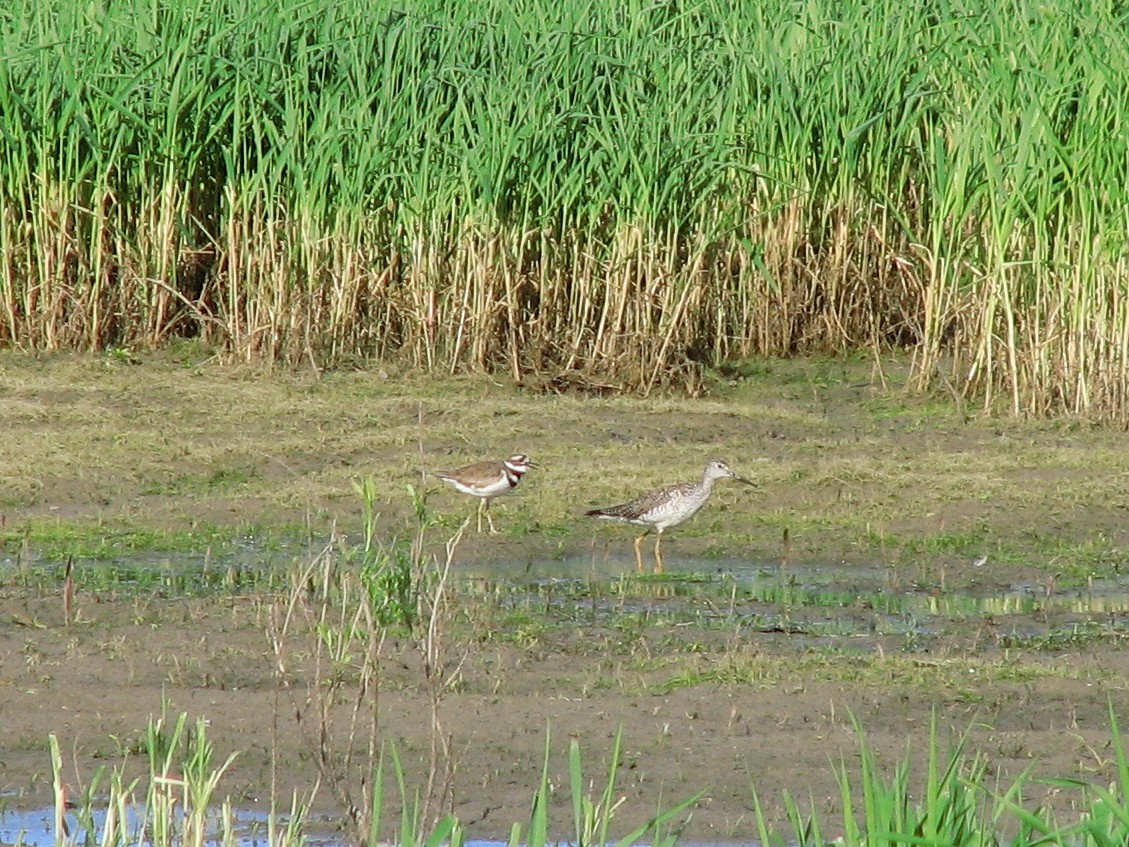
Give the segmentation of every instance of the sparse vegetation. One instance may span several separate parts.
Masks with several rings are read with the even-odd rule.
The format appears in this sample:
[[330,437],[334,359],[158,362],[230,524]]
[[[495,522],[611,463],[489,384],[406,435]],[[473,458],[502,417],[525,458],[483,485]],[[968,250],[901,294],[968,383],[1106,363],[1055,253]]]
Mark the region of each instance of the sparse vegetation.
[[[149,765],[141,777],[130,778],[129,760],[107,770],[101,766],[76,798],[68,788],[58,737],[49,737],[55,803],[52,830],[57,847],[95,843],[108,847],[144,844],[154,847],[203,847],[212,843],[235,844],[241,839],[265,837],[272,846],[299,847],[314,833],[322,844],[332,836],[320,831],[310,832],[308,799],[295,793],[289,807],[250,821],[219,789],[236,755],[217,765],[209,738],[207,720],[199,717],[190,728],[186,712],[174,718],[165,715],[149,718],[142,753]],[[362,846],[383,843],[379,834],[384,831],[386,776],[394,780],[399,790],[400,817],[394,843],[399,847],[461,847],[468,835],[457,818],[448,814],[429,824],[425,811],[414,800],[393,745],[384,745],[361,782],[372,789],[371,807],[365,812],[371,832],[346,834],[342,843]],[[586,783],[578,743],[570,744],[569,767],[576,845],[612,845],[608,835],[623,798],[616,799],[619,744],[617,739],[606,785],[599,796],[591,796],[592,783]],[[509,847],[544,847],[558,842],[550,831],[549,814],[555,793],[548,783],[550,745],[546,737],[545,767],[539,785],[530,785],[534,798],[527,827],[514,822]],[[677,842],[681,824],[697,797],[673,804],[613,842],[620,847],[630,847],[642,840],[657,847],[673,847]],[[392,761],[391,774],[386,774],[386,761]]]
[[[841,804],[838,820],[826,820],[787,797],[791,832],[770,825],[753,784],[754,825],[761,845],[785,843],[814,847],[832,843],[855,847],[877,844],[957,844],[990,847],[1006,842],[1016,847],[1100,847],[1123,843],[1128,834],[1129,760],[1112,706],[1109,717],[1118,777],[1109,788],[1076,779],[1035,780],[1026,772],[1006,783],[993,776],[990,758],[965,752],[965,738],[957,738],[944,752],[935,714],[923,750],[908,750],[889,776],[869,746],[864,728],[855,721],[859,752],[857,769],[844,761],[836,768]],[[234,756],[216,766],[205,720],[198,720],[192,732],[186,732],[187,714],[172,722],[165,717],[150,720],[147,733],[148,775],[129,781],[124,766],[98,773],[76,803],[68,794],[58,739],[52,734],[50,744],[55,790],[54,834],[59,846],[96,842],[107,847],[144,843],[157,847],[198,847],[215,842],[229,844],[252,833],[237,824],[236,811],[219,789]],[[617,839],[609,837],[624,797],[617,797],[621,749],[617,734],[606,781],[599,795],[585,781],[579,744],[571,741],[568,766],[575,845],[628,847],[640,843],[671,847],[679,842],[682,824],[699,796],[679,801]],[[395,842],[400,847],[462,846],[468,834],[456,816],[446,816],[431,826],[419,817],[394,748],[388,748],[401,798],[401,818]],[[508,846],[544,847],[557,841],[549,825],[555,791],[549,780],[550,743],[546,738],[545,763],[526,827],[513,823]],[[288,847],[305,843],[308,810],[296,795],[288,812],[273,812],[252,830],[265,830],[270,844]],[[374,826],[370,836],[349,843],[376,845],[384,811],[385,757],[382,753],[370,776],[377,788],[372,807]],[[1048,789],[1075,794],[1078,813],[1066,822],[1031,797]],[[136,802],[137,789],[144,791],[145,803]],[[915,766],[915,758],[924,755],[924,767]]]

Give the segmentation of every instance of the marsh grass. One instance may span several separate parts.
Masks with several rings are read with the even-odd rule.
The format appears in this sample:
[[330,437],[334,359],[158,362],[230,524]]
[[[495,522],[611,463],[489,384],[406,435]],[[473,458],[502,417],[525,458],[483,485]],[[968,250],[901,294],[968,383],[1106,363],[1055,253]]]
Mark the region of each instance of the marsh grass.
[[267,595],[288,585],[288,578],[282,568],[248,563],[216,562],[208,556],[187,555],[182,558],[142,556],[129,560],[105,561],[86,561],[69,554],[63,562],[18,560],[0,585],[34,590],[41,593],[51,592],[60,584],[66,601],[74,610],[93,595],[104,599],[143,598],[151,600],[178,597],[203,597],[227,595]]
[[[278,686],[275,723],[284,698],[298,717],[308,754],[345,815],[345,827],[351,842],[362,844],[378,836],[382,803],[385,744],[380,732],[380,694],[385,645],[390,637],[406,638],[418,654],[422,687],[427,696],[430,727],[430,747],[423,790],[413,796],[405,790],[403,770],[394,750],[391,755],[404,806],[402,838],[413,845],[422,826],[438,826],[451,836],[444,812],[450,804],[455,761],[441,711],[444,695],[457,681],[465,654],[451,656],[447,591],[450,569],[467,522],[445,542],[445,558],[430,556],[426,547],[433,525],[424,497],[409,487],[416,519],[410,538],[383,541],[377,530],[376,485],[370,478],[354,483],[364,516],[360,544],[353,544],[337,532],[319,554],[291,572],[285,603],[275,603],[267,634],[274,652]],[[300,699],[292,685],[291,655],[312,655],[313,675]]]
[[309,547],[308,528],[280,523],[267,527],[243,523],[233,526],[207,525],[164,527],[143,526],[133,519],[67,521],[31,518],[17,528],[0,528],[0,550],[12,551],[17,573],[52,572],[62,561],[75,560],[75,581],[91,588],[136,583],[141,587],[161,581],[184,585],[250,584],[261,578],[269,581],[272,561],[285,561]]
[[[186,712],[174,718],[164,715],[150,718],[145,731],[144,753],[147,761],[144,777],[130,778],[126,774],[133,769],[129,761],[108,771],[100,767],[76,797],[65,780],[59,742],[53,733],[49,739],[55,798],[54,830],[57,847],[96,842],[104,847],[119,847],[139,843],[200,847],[214,842],[217,816],[221,822],[223,844],[234,843],[229,802],[218,795],[220,781],[238,755],[232,752],[223,763],[217,763],[207,734],[208,720],[199,717],[191,726]],[[67,820],[72,818],[78,823],[73,829]]]
[[[217,766],[207,734],[208,722],[199,718],[190,729],[186,712],[171,720],[165,716],[151,719],[145,733],[148,770],[142,777],[127,779],[128,761],[108,772],[100,768],[79,797],[73,797],[65,781],[62,756],[56,735],[48,737],[55,791],[53,830],[57,847],[93,844],[109,847],[143,844],[152,847],[203,847],[207,844],[235,845],[257,835],[238,823],[237,810],[219,792],[220,784],[237,754]],[[610,835],[616,812],[625,800],[616,796],[621,743],[617,733],[605,783],[587,777],[582,764],[580,746],[574,739],[569,746],[568,773],[574,829],[573,844],[591,847],[629,847],[641,843],[673,847],[699,794],[661,810],[645,822],[614,840]],[[399,847],[462,847],[467,833],[457,818],[446,814],[430,825],[419,793],[410,786],[394,745],[384,745],[369,777],[373,784],[368,833],[352,833],[344,844],[379,845],[387,811],[385,789],[390,779],[399,793],[400,819],[393,842]],[[508,847],[545,847],[557,843],[550,817],[555,790],[548,780],[552,734],[547,730],[545,760],[539,783],[534,787],[529,822],[512,824]],[[269,844],[279,847],[299,847],[308,840],[308,805],[295,793],[289,811],[271,810],[264,823]],[[144,800],[138,799],[138,790],[144,788]]]
[[20,0],[0,21],[0,132],[5,138],[0,197],[0,342],[28,349],[142,348],[194,336],[236,358],[322,364],[397,358],[435,373],[484,368],[551,390],[703,390],[703,366],[802,351],[914,350],[916,384],[967,402],[1020,414],[1072,413],[1122,421],[1129,419],[1125,223],[1128,44],[1125,11],[1100,3],[1082,16],[1069,2],[955,6],[940,2],[718,4],[450,3],[162,3],[107,0],[85,7]]
[[[1014,847],[1110,847],[1123,842],[1129,833],[1129,761],[1113,705],[1109,710],[1111,741],[1117,763],[1117,778],[1107,787],[1073,779],[1034,780],[1026,770],[1007,785],[993,775],[991,764],[984,756],[966,754],[964,738],[958,738],[946,752],[942,747],[936,714],[932,720],[924,753],[924,778],[913,778],[913,750],[887,775],[868,746],[863,728],[854,721],[860,756],[856,772],[844,760],[837,769],[842,810],[838,820],[829,823],[803,813],[795,798],[786,799],[792,830],[786,834],[772,832],[767,825],[754,788],[753,799],[760,841],[764,846],[786,841],[799,847],[820,847],[831,842],[850,847],[876,847],[880,845],[963,845],[967,847],[995,847],[1004,843]],[[1080,814],[1078,821],[1063,824],[1033,796],[1061,790],[1078,791]],[[833,842],[823,833],[837,833]]]
[[[1113,847],[1129,838],[1129,760],[1112,703],[1109,710],[1110,734],[1117,775],[1108,787],[1070,778],[1033,779],[1027,770],[1007,784],[995,776],[987,756],[966,754],[963,737],[943,749],[937,716],[933,716],[924,751],[912,749],[891,769],[882,765],[869,747],[862,725],[854,721],[859,753],[856,767],[844,760],[835,768],[840,791],[839,819],[831,821],[804,812],[795,797],[784,798],[791,832],[776,831],[767,823],[755,784],[751,790],[756,833],[762,845],[873,847],[888,844],[1036,847]],[[107,775],[101,768],[77,799],[72,797],[65,782],[58,738],[49,736],[56,799],[53,829],[58,847],[95,843],[108,847],[142,843],[157,847],[202,847],[207,843],[235,844],[245,834],[235,827],[235,809],[220,795],[220,784],[235,755],[217,765],[207,738],[207,721],[199,718],[189,732],[187,714],[173,720],[151,719],[146,733],[147,775],[127,782],[124,765]],[[675,804],[619,838],[610,837],[615,816],[624,799],[616,796],[621,737],[616,736],[604,781],[586,781],[578,742],[570,742],[568,768],[574,845],[629,847],[639,843],[674,847],[695,803],[709,789]],[[394,843],[403,847],[461,847],[468,835],[456,817],[448,815],[427,826],[393,747],[374,761],[371,830],[357,844],[376,844],[385,808],[386,761],[391,761],[395,783],[401,797],[401,820]],[[543,847],[556,842],[549,814],[554,792],[548,779],[551,742],[547,733],[545,761],[526,825],[513,823],[507,847]],[[288,816],[272,812],[266,821],[271,845],[297,847],[307,839],[305,809],[296,798]],[[1034,797],[1049,791],[1077,793],[1078,820],[1062,823]],[[924,755],[924,770],[914,767],[914,757]],[[145,785],[144,801],[137,801],[137,790]]]
[[687,654],[654,660],[639,657],[639,669],[657,673],[647,689],[660,694],[704,685],[761,686],[779,685],[800,675],[806,679],[838,682],[857,686],[885,688],[894,685],[915,689],[945,688],[954,699],[978,703],[977,685],[1005,682],[1019,682],[1063,677],[1063,670],[1032,662],[1019,662],[978,655],[975,651],[932,659],[924,658],[912,651],[893,653],[878,651],[864,653],[837,648],[812,649],[799,657],[766,656],[744,647],[734,647],[706,655]]

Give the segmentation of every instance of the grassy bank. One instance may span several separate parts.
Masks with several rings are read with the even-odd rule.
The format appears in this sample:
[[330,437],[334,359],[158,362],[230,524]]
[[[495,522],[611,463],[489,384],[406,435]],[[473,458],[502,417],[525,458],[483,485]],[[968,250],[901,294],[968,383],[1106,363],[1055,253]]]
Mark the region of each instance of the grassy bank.
[[702,389],[703,367],[765,354],[912,348],[914,384],[951,389],[966,400],[1015,413],[1076,413],[1124,422],[1129,419],[1125,232],[1129,43],[1124,13],[1105,5],[899,3],[587,3],[278,2],[44,4],[23,0],[0,18],[0,133],[4,138],[0,206],[0,344],[39,349],[158,346],[178,337],[201,337],[237,358],[332,364],[360,358],[405,361],[436,373],[483,368],[548,388]]
[[715,385],[709,400],[557,397],[521,392],[482,377],[435,380],[416,373],[394,373],[382,382],[366,371],[271,376],[210,364],[197,352],[185,350],[130,363],[115,356],[0,356],[0,454],[8,457],[0,493],[0,533],[9,556],[26,545],[30,556],[54,562],[211,552],[218,559],[254,539],[254,557],[274,555],[268,539],[322,539],[333,524],[352,534],[362,523],[353,484],[372,479],[381,534],[400,535],[415,517],[407,486],[426,495],[430,511],[452,531],[476,505],[423,473],[523,450],[539,464],[518,489],[493,505],[502,537],[466,539],[470,558],[553,559],[593,555],[631,558],[632,529],[587,521],[582,514],[662,484],[698,478],[707,459],[719,457],[759,484],[758,490],[722,484],[702,514],[669,534],[668,556],[805,564],[889,565],[905,578],[968,566],[982,556],[1012,575],[1027,568],[1075,581],[1115,573],[1123,562],[1126,456],[1119,433],[1064,424],[961,419],[947,403],[927,402],[906,393],[907,359],[884,359],[881,380],[869,362],[794,360],[763,363],[759,376]]

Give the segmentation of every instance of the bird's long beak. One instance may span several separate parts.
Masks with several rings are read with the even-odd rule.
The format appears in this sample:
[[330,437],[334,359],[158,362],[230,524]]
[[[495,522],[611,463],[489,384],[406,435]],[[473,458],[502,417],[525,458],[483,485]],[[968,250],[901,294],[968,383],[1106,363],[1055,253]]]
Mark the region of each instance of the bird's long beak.
[[754,482],[746,478],[734,474],[734,480],[738,482],[742,483],[751,487],[758,488],[759,486]]

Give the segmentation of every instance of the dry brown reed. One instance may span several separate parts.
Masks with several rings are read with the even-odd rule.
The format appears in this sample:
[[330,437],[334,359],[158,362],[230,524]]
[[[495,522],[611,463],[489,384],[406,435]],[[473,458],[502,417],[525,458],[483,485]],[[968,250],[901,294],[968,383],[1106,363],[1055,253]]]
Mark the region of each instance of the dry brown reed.
[[109,1],[98,21],[76,8],[0,22],[4,175],[0,182],[0,345],[32,349],[151,347],[195,337],[233,358],[330,367],[346,361],[394,360],[438,374],[487,369],[548,390],[702,391],[705,369],[745,357],[910,349],[917,384],[1016,415],[1075,414],[1129,423],[1129,320],[1124,235],[1128,160],[1118,117],[1129,113],[1129,40],[1123,12],[1104,8],[1082,26],[1066,3],[1004,11],[987,3],[964,15],[931,1],[909,16],[902,3],[703,4],[693,12],[639,1],[615,10],[586,4],[422,4],[411,12],[358,3],[151,8]]

